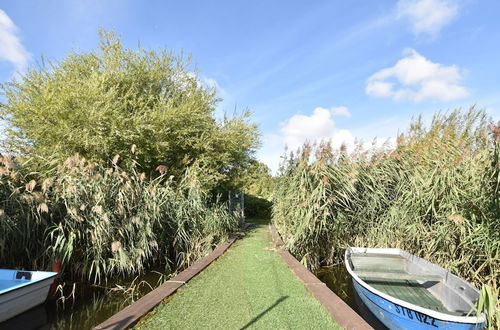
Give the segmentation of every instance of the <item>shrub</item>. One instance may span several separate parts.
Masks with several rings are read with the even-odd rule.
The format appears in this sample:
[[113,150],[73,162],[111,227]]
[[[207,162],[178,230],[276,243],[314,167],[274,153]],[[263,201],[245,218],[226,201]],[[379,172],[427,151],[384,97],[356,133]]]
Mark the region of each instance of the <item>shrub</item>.
[[258,133],[255,125],[248,123],[248,113],[219,121],[214,118],[214,111],[218,100],[214,89],[205,87],[196,76],[187,59],[170,51],[134,50],[126,49],[113,33],[102,31],[99,50],[88,52],[74,52],[60,62],[42,62],[38,68],[30,68],[21,78],[0,86],[0,92],[5,95],[6,102],[0,105],[0,113],[8,125],[7,134],[7,147],[18,156],[25,156],[29,153],[31,163],[39,158],[39,165],[48,165],[47,160],[55,160],[56,164],[77,153],[89,160],[99,162],[109,162],[116,154],[123,155],[121,161],[129,165],[132,161],[129,150],[135,149],[134,160],[148,173],[160,165],[166,167],[171,175],[181,176],[185,168],[195,164],[204,168],[207,174],[204,184],[212,186],[221,181],[226,181],[247,165],[258,143]]
[[245,194],[244,200],[245,206],[245,217],[250,218],[266,219],[270,219],[271,217],[272,204],[269,200],[251,195]]

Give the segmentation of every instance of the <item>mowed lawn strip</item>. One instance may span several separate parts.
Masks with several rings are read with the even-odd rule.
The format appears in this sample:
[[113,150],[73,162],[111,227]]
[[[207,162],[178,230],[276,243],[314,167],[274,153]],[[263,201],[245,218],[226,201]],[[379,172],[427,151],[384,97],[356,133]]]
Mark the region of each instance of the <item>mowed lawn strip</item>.
[[274,250],[270,249],[271,239],[266,222],[258,221],[247,232],[244,238],[238,241],[222,256],[205,270],[189,282],[168,300],[160,305],[144,320],[137,325],[141,329],[341,329],[331,319],[321,304],[311,296],[303,284],[292,273]]

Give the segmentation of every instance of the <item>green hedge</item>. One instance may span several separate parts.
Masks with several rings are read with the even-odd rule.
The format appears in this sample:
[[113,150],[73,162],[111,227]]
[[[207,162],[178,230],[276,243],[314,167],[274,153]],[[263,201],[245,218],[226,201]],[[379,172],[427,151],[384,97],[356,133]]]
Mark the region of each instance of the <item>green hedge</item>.
[[248,218],[263,218],[268,219],[271,217],[272,203],[268,200],[256,196],[250,195],[245,194],[245,216]]

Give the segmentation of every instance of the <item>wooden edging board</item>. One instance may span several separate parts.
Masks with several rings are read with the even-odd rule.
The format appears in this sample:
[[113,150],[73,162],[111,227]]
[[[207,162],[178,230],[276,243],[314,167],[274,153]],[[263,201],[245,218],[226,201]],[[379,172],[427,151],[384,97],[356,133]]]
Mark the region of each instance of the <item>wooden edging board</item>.
[[[345,329],[373,329],[366,321],[353,310],[340,298],[333,292],[311,272],[305,267],[292,255],[286,249],[280,249],[278,252],[284,261],[291,270],[305,285],[308,290],[325,308],[335,322]],[[269,227],[276,246],[283,246],[284,244],[275,226],[271,224]]]
[[[101,329],[112,330],[125,329],[129,328],[139,321],[142,317],[163,301],[166,298],[171,295],[209,265],[216,259],[222,255],[235,241],[240,235],[234,234],[224,243],[220,245],[214,250],[206,256],[200,259],[186,269],[157,288],[103,322],[93,329]],[[245,230],[248,227],[246,226],[241,230]]]

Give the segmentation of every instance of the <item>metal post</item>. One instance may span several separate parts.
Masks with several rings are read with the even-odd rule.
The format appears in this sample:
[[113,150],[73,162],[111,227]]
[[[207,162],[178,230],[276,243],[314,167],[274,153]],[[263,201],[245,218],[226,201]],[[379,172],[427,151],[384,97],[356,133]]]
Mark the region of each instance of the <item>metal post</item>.
[[240,226],[242,229],[245,222],[244,205],[244,193],[242,192],[240,192]]
[[230,189],[228,192],[229,200],[228,198],[229,206],[229,211],[231,215],[233,211],[233,205],[232,192]]

